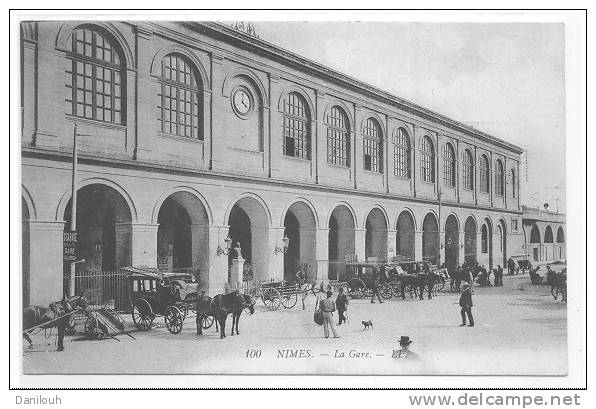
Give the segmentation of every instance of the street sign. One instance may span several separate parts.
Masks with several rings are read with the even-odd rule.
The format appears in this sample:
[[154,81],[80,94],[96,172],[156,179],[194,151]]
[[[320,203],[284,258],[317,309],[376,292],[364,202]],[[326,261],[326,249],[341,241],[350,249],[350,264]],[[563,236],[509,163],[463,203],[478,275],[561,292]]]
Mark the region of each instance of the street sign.
[[71,232],[63,232],[63,260],[66,262],[73,262],[77,261],[77,232]]

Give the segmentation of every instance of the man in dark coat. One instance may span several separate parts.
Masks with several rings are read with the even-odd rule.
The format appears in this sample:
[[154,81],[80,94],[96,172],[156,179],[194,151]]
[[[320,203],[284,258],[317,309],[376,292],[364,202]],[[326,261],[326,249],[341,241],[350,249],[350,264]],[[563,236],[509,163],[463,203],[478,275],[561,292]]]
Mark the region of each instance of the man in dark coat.
[[461,311],[462,323],[460,326],[466,326],[466,314],[469,321],[469,327],[474,327],[474,321],[472,313],[472,305],[473,307],[472,298],[472,292],[471,285],[466,282],[463,285],[463,290],[460,297],[459,304],[461,307]]
[[379,290],[380,272],[377,267],[374,267],[373,272],[372,293],[371,299],[371,303],[375,303],[374,299],[375,295],[376,295],[379,301],[379,303],[384,303],[383,302],[380,297]]
[[339,291],[339,293],[336,300],[336,305],[339,317],[339,319],[338,326],[346,322],[346,318],[344,314],[347,310],[347,306],[349,303],[348,299],[344,292],[344,288],[340,286]]
[[515,264],[514,260],[510,257],[507,262],[508,272],[509,275],[513,275],[515,270]]

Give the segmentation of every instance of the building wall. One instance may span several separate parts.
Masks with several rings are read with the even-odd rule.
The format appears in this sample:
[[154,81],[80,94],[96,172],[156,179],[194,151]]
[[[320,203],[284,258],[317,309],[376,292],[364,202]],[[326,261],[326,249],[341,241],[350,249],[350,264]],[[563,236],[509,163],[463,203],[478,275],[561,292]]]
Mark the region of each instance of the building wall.
[[[130,210],[130,221],[118,224],[117,239],[124,243],[119,263],[156,266],[157,215],[162,202],[171,195],[183,191],[194,218],[191,237],[202,245],[193,245],[193,261],[205,271],[204,283],[212,293],[220,292],[227,275],[226,258],[214,254],[226,236],[229,211],[240,200],[262,220],[261,245],[255,252],[262,278],[283,276],[283,256],[273,251],[283,237],[283,211],[296,201],[305,202],[315,215],[315,255],[305,253],[310,260],[316,259],[317,278],[327,279],[328,219],[336,204],[344,204],[353,210],[355,253],[364,258],[366,215],[376,205],[386,217],[387,240],[374,240],[387,245],[386,254],[394,254],[396,221],[402,209],[410,209],[416,221],[415,254],[421,257],[422,221],[428,212],[439,213],[439,194],[441,202],[441,232],[448,214],[457,215],[461,237],[466,217],[473,216],[480,232],[482,223],[490,223],[493,230],[501,218],[507,228],[520,214],[518,181],[508,180],[511,168],[518,175],[520,149],[467,128],[457,127],[373,90],[345,82],[310,63],[292,65],[281,50],[267,51],[256,39],[208,24],[195,29],[184,23],[153,23],[93,22],[121,48],[126,86],[126,118],[123,124],[109,124],[65,115],[65,73],[68,36],[81,22],[43,22],[22,24],[23,84],[23,166],[22,181],[36,214],[29,209],[29,231],[31,246],[31,299],[61,296],[61,233],[64,228],[64,211],[69,199],[70,167],[74,123],[78,123],[80,162],[79,187],[102,184],[119,193]],[[161,133],[159,125],[158,94],[160,90],[161,62],[168,53],[183,54],[192,64],[201,85],[201,139],[192,139]],[[285,156],[282,149],[283,101],[291,91],[301,93],[310,113],[311,152],[309,160]],[[348,116],[351,145],[351,167],[328,164],[326,113],[337,104]],[[363,127],[369,117],[376,118],[382,130],[383,173],[363,170]],[[399,178],[393,174],[393,136],[399,126],[409,130],[412,166],[410,178]],[[420,143],[426,135],[432,139],[435,152],[435,183],[422,182],[420,175]],[[456,186],[443,186],[443,145],[448,142],[454,146],[456,155]],[[232,95],[240,87],[248,91],[255,107],[244,119],[234,113]],[[474,190],[463,189],[462,154],[467,147],[474,154]],[[490,160],[490,193],[478,192],[478,159],[484,153]],[[494,194],[494,171],[497,158],[504,162],[506,177],[505,197]],[[521,230],[507,232],[507,251],[515,253],[524,236]],[[477,238],[479,263],[489,264],[489,255],[480,251],[481,238]],[[493,250],[493,265],[500,258]],[[39,247],[50,239],[53,244]]]

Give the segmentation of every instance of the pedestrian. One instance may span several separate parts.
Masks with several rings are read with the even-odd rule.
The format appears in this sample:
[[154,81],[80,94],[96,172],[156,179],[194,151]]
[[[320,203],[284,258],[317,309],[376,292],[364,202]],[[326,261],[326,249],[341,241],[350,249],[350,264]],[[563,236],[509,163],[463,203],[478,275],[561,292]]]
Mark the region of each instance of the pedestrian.
[[514,260],[510,257],[507,262],[508,271],[508,275],[513,275],[514,273],[515,268],[515,264]]
[[323,323],[324,331],[325,338],[329,338],[329,329],[330,327],[334,338],[340,338],[336,331],[333,324],[333,313],[336,309],[336,305],[332,298],[331,298],[333,294],[332,291],[327,291],[326,294],[327,298],[321,301],[319,305],[320,310],[324,313],[324,319]]
[[295,275],[297,279],[298,284],[302,287],[305,284],[306,280],[306,275],[304,271],[299,266],[299,268]]
[[410,350],[409,346],[413,341],[407,336],[401,336],[400,343],[401,349],[396,351],[394,349],[392,357],[397,359],[411,361],[420,361],[420,357],[415,352]]
[[379,303],[383,303],[383,302],[380,297],[379,290],[379,273],[376,267],[375,267],[373,272],[372,293],[371,299],[371,303],[375,303],[374,299],[375,295],[376,295],[379,301]]
[[344,292],[344,288],[340,287],[339,289],[339,293],[336,300],[336,304],[339,317],[339,319],[338,326],[346,322],[345,312],[347,311],[347,306],[349,303],[348,299]]
[[503,268],[499,265],[497,267],[496,274],[496,278],[498,275],[498,286],[503,286],[503,272],[504,272]]
[[460,326],[466,326],[466,314],[469,321],[469,327],[474,327],[474,321],[472,313],[472,305],[473,307],[472,298],[472,294],[473,294],[471,286],[467,282],[463,284],[463,290],[460,297],[459,304],[461,307],[461,311],[462,323]]

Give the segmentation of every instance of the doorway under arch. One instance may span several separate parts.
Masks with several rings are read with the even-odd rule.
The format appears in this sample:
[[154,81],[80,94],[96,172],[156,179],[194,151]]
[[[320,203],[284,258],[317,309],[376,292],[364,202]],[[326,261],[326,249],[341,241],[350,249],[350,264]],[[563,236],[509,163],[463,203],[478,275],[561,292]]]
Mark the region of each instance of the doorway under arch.
[[437,264],[440,257],[440,234],[437,219],[433,213],[428,213],[424,219],[422,228],[423,232],[422,249],[422,255],[423,259],[428,260],[433,264]]
[[445,261],[448,271],[455,271],[458,264],[459,256],[459,225],[457,220],[454,215],[448,215],[445,225]]
[[476,263],[477,259],[477,227],[476,222],[472,216],[469,216],[466,220],[464,234],[464,258],[467,262],[472,264]]
[[296,202],[290,206],[284,218],[285,234],[289,240],[287,252],[284,255],[284,279],[287,281],[296,281],[295,274],[301,265],[308,264],[307,280],[312,279],[315,272],[316,267],[315,247],[316,249],[316,224],[315,217],[310,207],[303,202]]
[[402,256],[406,259],[413,260],[415,257],[415,222],[409,211],[402,211],[398,218],[396,228],[396,255]]
[[342,280],[345,273],[345,257],[355,253],[355,221],[352,212],[344,205],[338,205],[333,210],[329,219],[328,248],[328,256],[329,262],[328,275],[328,279],[333,280]]
[[383,262],[387,260],[388,243],[387,230],[388,227],[386,218],[383,212],[379,208],[373,208],[370,212],[367,217],[365,226],[366,230],[365,235],[365,255],[366,259],[375,259]]

